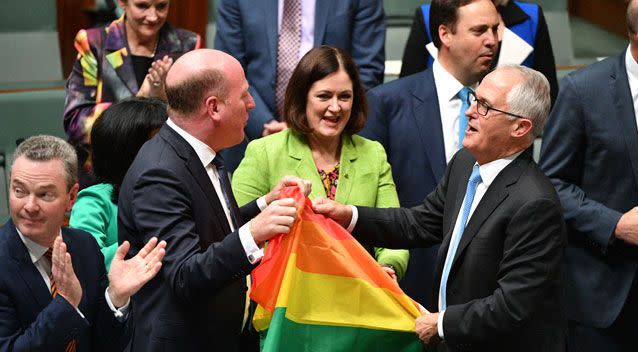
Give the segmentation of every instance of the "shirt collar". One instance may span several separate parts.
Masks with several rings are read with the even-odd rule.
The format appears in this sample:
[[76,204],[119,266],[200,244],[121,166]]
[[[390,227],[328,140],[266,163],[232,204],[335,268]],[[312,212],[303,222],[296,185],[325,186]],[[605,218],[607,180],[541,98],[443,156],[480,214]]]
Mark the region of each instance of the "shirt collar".
[[438,60],[435,60],[433,64],[433,74],[437,91],[437,95],[445,101],[449,101],[456,97],[458,93],[464,86],[451,74],[440,64]]
[[638,64],[634,58],[633,57],[631,53],[630,47],[628,47],[626,51],[625,58],[625,63],[628,77],[635,82],[638,81]]
[[479,166],[479,172],[481,176],[481,182],[488,188],[494,180],[503,169],[507,166],[520,155],[522,151],[506,157],[489,162]]
[[216,152],[213,150],[206,144],[193,136],[175,124],[170,117],[167,121],[167,125],[177,132],[194,150],[204,167],[208,166],[216,156]]
[[[45,254],[48,249],[48,247],[43,246],[33,241],[27,237],[23,235],[16,226],[16,230],[20,238],[25,245],[30,256],[31,260],[34,264]],[[61,235],[61,230],[60,233]]]

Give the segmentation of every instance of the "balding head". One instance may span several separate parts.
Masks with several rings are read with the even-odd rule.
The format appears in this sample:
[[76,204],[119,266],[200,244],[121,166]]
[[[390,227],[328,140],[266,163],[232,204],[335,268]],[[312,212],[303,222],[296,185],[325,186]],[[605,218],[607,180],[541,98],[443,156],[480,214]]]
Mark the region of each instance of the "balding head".
[[189,52],[180,57],[171,67],[166,78],[166,93],[170,109],[184,117],[193,114],[203,108],[205,97],[209,95],[214,95],[224,100],[228,91],[228,81],[233,79],[238,70],[243,70],[238,61],[231,56],[221,51],[210,49],[197,49]]

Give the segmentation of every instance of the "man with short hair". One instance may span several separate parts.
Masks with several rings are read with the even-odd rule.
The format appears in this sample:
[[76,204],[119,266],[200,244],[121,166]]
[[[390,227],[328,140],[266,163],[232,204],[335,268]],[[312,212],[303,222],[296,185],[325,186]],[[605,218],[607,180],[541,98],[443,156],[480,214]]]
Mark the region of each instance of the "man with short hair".
[[569,322],[568,351],[635,351],[638,328],[638,128],[638,0],[629,1],[626,15],[629,40],[628,48],[620,54],[570,74],[562,80],[560,92],[544,133],[539,164],[555,186],[562,204],[569,240],[565,256],[566,306]]
[[[173,64],[166,77],[166,90],[169,108],[169,118],[158,134],[143,146],[126,175],[120,192],[118,218],[119,240],[130,240],[134,253],[148,237],[155,236],[166,241],[168,254],[165,259],[162,272],[133,298],[135,329],[132,344],[132,351],[200,351],[213,348],[222,351],[237,351],[242,343],[241,331],[247,329],[248,308],[247,276],[262,256],[261,246],[272,236],[288,232],[296,217],[296,203],[291,199],[277,200],[280,190],[286,185],[298,185],[307,195],[310,183],[287,176],[267,195],[239,209],[232,194],[224,162],[218,151],[239,143],[244,137],[243,130],[254,103],[242,68],[238,61],[223,52],[209,49],[200,49],[185,54]],[[243,220],[253,219],[244,225]]]
[[475,92],[470,92],[470,106],[466,112],[469,122],[461,150],[455,154],[437,188],[418,206],[412,208],[380,209],[342,205],[325,199],[314,200],[314,208],[345,226],[355,221],[353,235],[365,244],[392,248],[423,247],[441,243],[435,271],[435,284],[428,307],[432,311],[416,319],[416,332],[425,343],[434,344],[442,338],[446,348],[455,351],[563,351],[565,318],[561,304],[561,287],[560,267],[565,240],[565,228],[557,195],[550,182],[525,151],[542,129],[550,106],[549,84],[544,76],[536,71],[520,66],[503,66],[486,76]]
[[[385,147],[392,170],[401,206],[406,207],[416,206],[434,189],[444,173],[447,163],[461,146],[467,123],[465,102],[469,89],[474,87],[488,72],[498,47],[497,29],[499,24],[498,14],[491,0],[434,0],[431,4],[430,17],[431,32],[439,54],[431,69],[385,84],[368,92],[369,112],[368,121],[361,135],[379,142]],[[401,285],[405,292],[424,305],[431,291],[434,267],[438,246],[427,249],[420,248],[411,250],[408,268]]]
[[0,340],[0,351],[107,351],[122,350],[129,340],[124,328],[128,316],[129,298],[159,271],[164,253],[165,243],[152,239],[134,258],[123,260],[129,247],[129,243],[122,244],[116,252],[107,281],[103,257],[93,237],[84,231],[62,227],[65,212],[70,211],[78,193],[77,158],[74,148],[62,139],[51,136],[34,136],[18,145],[12,164],[9,201],[11,218],[0,231]]

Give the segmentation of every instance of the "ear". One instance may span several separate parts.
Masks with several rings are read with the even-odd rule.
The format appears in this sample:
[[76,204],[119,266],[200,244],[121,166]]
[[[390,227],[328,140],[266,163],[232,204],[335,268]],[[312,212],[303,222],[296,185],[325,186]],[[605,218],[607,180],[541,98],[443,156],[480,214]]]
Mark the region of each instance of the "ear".
[[442,24],[440,24],[438,29],[438,33],[441,43],[441,45],[447,47],[445,48],[449,48],[451,44],[452,40],[451,35],[452,37],[453,33],[449,28]]
[[65,210],[67,212],[71,211],[72,207],[76,201],[79,189],[79,184],[75,183],[71,188],[69,192],[69,201]]
[[216,96],[210,96],[205,99],[206,113],[213,121],[218,122],[221,118],[220,112],[223,108],[223,102]]
[[533,124],[531,120],[527,119],[518,118],[512,125],[511,137],[520,138],[528,135],[532,132]]
[[125,1],[121,0],[118,0],[118,6],[122,9],[124,9],[127,4],[126,5]]

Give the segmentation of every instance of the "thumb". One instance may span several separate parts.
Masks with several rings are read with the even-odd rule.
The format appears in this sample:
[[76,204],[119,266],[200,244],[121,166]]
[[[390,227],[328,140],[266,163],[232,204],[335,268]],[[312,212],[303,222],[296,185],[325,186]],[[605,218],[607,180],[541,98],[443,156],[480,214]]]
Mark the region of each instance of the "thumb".
[[114,259],[121,260],[123,260],[128,251],[130,247],[130,243],[128,241],[124,241],[117,249],[115,254]]

